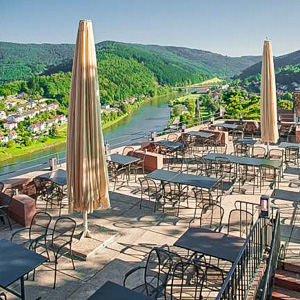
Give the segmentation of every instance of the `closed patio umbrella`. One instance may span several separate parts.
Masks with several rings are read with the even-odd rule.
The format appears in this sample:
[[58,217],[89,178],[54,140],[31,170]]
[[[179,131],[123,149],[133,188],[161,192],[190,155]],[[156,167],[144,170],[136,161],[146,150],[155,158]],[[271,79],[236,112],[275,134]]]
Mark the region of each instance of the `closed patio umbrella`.
[[277,120],[277,108],[276,87],[274,66],[273,57],[272,47],[270,41],[265,41],[264,43],[262,63],[261,78],[261,139],[263,142],[267,142],[267,146],[269,147],[269,143],[276,143],[279,137],[278,131]]
[[89,235],[87,220],[87,214],[92,213],[94,209],[101,208],[106,209],[110,207],[108,188],[108,179],[101,123],[101,112],[99,94],[96,53],[92,26],[92,22],[88,20],[80,20],[74,55],[72,73],[72,81],[68,114],[67,155],[67,169],[69,212],[77,211],[83,213],[84,225],[83,237]]

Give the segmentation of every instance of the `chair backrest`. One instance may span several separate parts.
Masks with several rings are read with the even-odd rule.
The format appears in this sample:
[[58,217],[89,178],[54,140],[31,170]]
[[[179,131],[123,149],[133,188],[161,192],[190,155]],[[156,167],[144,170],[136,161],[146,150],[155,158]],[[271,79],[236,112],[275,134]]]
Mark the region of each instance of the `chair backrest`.
[[194,193],[194,195],[196,200],[196,204],[197,208],[202,208],[208,205],[210,205],[214,204],[215,201],[210,191],[204,189],[196,190],[195,188]]
[[56,221],[53,229],[52,238],[52,245],[56,243],[58,244],[63,243],[72,243],[73,236],[76,228],[76,221],[73,219],[69,217],[59,217]]
[[228,233],[234,232],[238,232],[240,237],[245,236],[243,237],[248,236],[249,232],[250,234],[251,227],[253,223],[253,215],[249,212],[245,210],[241,209],[234,209],[230,212],[228,220]]
[[127,155],[131,152],[134,152],[134,148],[129,146],[127,146],[123,148],[122,155]]
[[154,192],[158,192],[158,188],[156,182],[154,180],[147,178],[139,178],[140,186],[142,195],[143,194],[149,195]]
[[202,262],[198,263],[195,259],[191,262],[186,262],[182,261],[177,263],[174,268],[172,275],[172,279],[170,285],[170,299],[174,299],[178,300],[189,299],[199,300],[202,299],[202,292],[205,280],[205,270]]
[[270,149],[268,154],[268,158],[272,160],[282,160],[283,158],[283,150],[281,149]]
[[234,151],[235,155],[240,156],[246,156],[248,155],[248,151],[246,146],[244,144],[238,143],[234,143]]
[[[150,252],[148,256],[145,268],[144,278],[146,285],[146,289],[147,295],[152,297],[156,299],[158,297],[164,292],[169,278],[171,269],[173,264],[171,255],[168,251],[162,248],[154,247]],[[151,287],[151,290],[148,288]]]
[[267,153],[266,148],[259,146],[254,146],[252,150],[252,156],[256,158],[265,158]]
[[0,292],[0,300],[7,300],[6,294],[4,292]]
[[5,194],[9,196],[9,197],[13,197],[15,194],[15,190],[11,188],[7,188],[2,192]]
[[0,205],[7,206],[9,205],[12,199],[13,198],[8,195],[2,192],[0,192]]
[[218,174],[218,176],[222,177],[226,171],[227,173],[229,169],[230,170],[231,170],[230,165],[231,167],[231,163],[229,159],[225,157],[220,157],[216,156],[215,159],[215,165],[216,171]]
[[170,141],[177,141],[178,139],[178,135],[175,133],[170,133],[169,135],[168,133],[167,140]]
[[4,183],[2,182],[0,182],[0,193],[2,191],[4,187]]
[[31,221],[29,232],[29,236],[30,240],[32,240],[38,236],[46,236],[51,222],[52,218],[47,212],[36,212]]
[[216,204],[215,204],[204,206],[201,212],[200,221],[200,227],[204,227],[208,228],[217,229],[221,226],[224,214],[224,210],[220,205]]

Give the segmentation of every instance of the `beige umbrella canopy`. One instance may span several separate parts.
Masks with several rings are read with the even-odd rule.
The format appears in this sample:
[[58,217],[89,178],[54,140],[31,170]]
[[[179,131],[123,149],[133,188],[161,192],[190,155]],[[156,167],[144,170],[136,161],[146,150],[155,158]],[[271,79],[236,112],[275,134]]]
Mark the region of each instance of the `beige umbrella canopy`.
[[79,25],[73,63],[72,76],[72,82],[68,115],[67,156],[67,169],[69,212],[77,211],[83,213],[84,219],[84,234],[88,233],[87,222],[87,213],[92,213],[94,209],[101,208],[106,209],[110,207],[108,188],[108,180],[101,123],[101,112],[99,94],[96,53],[92,26],[92,22],[88,20],[81,20]]
[[272,143],[276,143],[279,137],[278,133],[277,118],[277,105],[276,90],[275,75],[273,57],[272,47],[270,41],[265,41],[264,43],[262,64],[261,77],[261,139],[263,142]]

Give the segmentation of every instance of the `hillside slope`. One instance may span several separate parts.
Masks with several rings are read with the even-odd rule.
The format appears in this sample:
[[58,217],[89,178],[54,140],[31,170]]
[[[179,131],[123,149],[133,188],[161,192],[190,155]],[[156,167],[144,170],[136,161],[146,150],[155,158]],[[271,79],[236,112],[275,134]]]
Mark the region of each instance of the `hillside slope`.
[[[108,53],[125,58],[132,58],[146,65],[146,67],[152,71],[160,84],[168,84],[173,85],[194,82],[201,79],[203,75],[230,77],[238,74],[243,70],[258,61],[260,57],[229,57],[207,51],[179,47],[150,45],[131,44],[108,41],[97,43],[98,57],[100,60],[102,54]],[[43,73],[50,74],[60,71],[70,71],[74,48],[73,44],[23,44],[0,42],[0,82],[22,79],[25,79],[31,76]]]
[[[275,69],[283,68],[286,66],[292,65],[290,66],[300,65],[300,50],[294,52],[274,58],[274,63]],[[261,59],[260,57],[260,62],[253,65],[247,68],[240,74],[239,78],[243,79],[252,76],[254,76],[261,72]]]

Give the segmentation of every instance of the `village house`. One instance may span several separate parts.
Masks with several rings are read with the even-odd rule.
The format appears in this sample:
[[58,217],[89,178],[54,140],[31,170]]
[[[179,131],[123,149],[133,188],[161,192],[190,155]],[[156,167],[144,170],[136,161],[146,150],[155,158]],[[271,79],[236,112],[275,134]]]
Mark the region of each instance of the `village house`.
[[5,111],[0,111],[0,120],[6,119],[6,115],[7,116]]
[[7,109],[11,109],[17,105],[17,102],[13,101],[8,101],[7,103],[6,101],[5,108]]
[[46,123],[44,122],[36,122],[38,123],[31,124],[28,128],[28,130],[34,133],[41,131],[44,131],[46,128]]
[[18,136],[16,131],[12,130],[8,135],[8,138],[9,140],[13,140],[17,139]]
[[25,117],[23,114],[12,114],[14,115],[10,115],[7,117],[7,121],[9,122],[13,122],[18,123],[24,121]]
[[7,143],[9,140],[8,136],[3,134],[1,131],[0,136],[0,142],[5,143]]
[[23,106],[18,106],[17,109],[18,113],[22,113],[24,111],[25,107]]
[[57,103],[53,103],[46,106],[46,107],[48,111],[50,111],[57,110],[59,106],[58,105]]
[[3,123],[4,130],[5,129],[6,129],[10,131],[16,128],[17,128],[18,124],[15,122],[7,122]]

